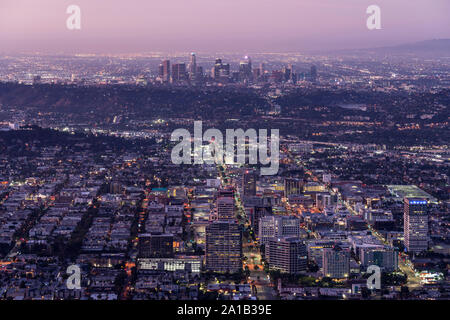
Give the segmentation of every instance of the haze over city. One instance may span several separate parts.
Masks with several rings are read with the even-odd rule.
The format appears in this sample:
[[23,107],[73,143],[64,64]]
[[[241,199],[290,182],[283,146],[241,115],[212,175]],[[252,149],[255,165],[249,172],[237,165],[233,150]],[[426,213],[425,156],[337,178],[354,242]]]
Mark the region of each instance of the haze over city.
[[[41,0],[37,6],[34,0],[2,0],[0,4],[0,52],[13,53],[17,52],[72,53],[82,52],[103,53],[132,53],[150,51],[208,51],[245,52],[264,51],[268,52],[330,50],[387,46],[432,39],[450,38],[450,23],[448,17],[450,2],[446,0],[427,1],[423,0],[374,1],[370,0],[326,0],[319,3],[314,0],[280,0],[275,2],[268,0],[191,0],[154,0],[150,1],[136,0],[125,1],[113,0],[73,0],[67,1]],[[74,4],[81,8],[82,20],[82,29],[73,31],[66,29],[67,7]],[[381,8],[381,30],[368,30],[366,26],[366,8],[374,3]]]

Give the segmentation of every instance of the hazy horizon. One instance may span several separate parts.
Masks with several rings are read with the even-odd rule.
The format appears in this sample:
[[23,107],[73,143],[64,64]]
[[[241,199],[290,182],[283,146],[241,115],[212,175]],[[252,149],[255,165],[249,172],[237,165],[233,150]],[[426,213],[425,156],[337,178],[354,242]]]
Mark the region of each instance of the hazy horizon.
[[[36,51],[44,53],[120,53],[194,51],[209,52],[299,52],[367,48],[396,45],[426,40],[450,38],[450,19],[446,16],[450,10],[450,0],[399,0],[394,2],[387,0],[324,0],[319,3],[315,0],[229,0],[225,1],[207,0],[151,0],[130,0],[125,2],[117,0],[40,0],[38,6],[34,0],[2,0],[0,4],[0,52],[14,53]],[[368,30],[366,26],[366,8],[373,3],[381,7],[381,30]],[[69,16],[66,12],[67,6],[77,4],[81,9],[81,30],[67,30],[66,21]]]

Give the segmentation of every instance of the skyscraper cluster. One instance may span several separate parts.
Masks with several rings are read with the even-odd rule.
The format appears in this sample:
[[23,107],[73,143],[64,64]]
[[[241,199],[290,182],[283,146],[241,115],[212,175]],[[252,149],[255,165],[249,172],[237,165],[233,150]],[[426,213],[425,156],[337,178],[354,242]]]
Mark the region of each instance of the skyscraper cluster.
[[316,82],[318,78],[317,68],[315,65],[311,66],[309,72],[296,72],[292,63],[285,66],[280,70],[268,70],[265,63],[260,63],[259,67],[253,67],[252,60],[250,56],[245,56],[239,63],[237,70],[232,71],[230,63],[225,63],[222,58],[216,58],[209,74],[205,74],[202,66],[199,66],[196,53],[191,53],[189,63],[180,62],[171,64],[170,60],[163,60],[159,66],[158,71],[158,80],[165,83],[199,85],[210,81],[222,84],[235,83],[249,84],[260,83],[291,83],[295,84],[298,81],[303,81]]

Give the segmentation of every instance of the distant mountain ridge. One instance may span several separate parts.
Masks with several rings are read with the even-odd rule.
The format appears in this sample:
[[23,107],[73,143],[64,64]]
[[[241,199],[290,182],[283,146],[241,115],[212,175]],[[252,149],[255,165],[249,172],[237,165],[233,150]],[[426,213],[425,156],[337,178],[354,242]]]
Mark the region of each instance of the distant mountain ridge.
[[434,39],[430,40],[427,40],[416,42],[400,44],[400,45],[378,47],[368,48],[352,49],[348,49],[333,51],[333,53],[338,54],[373,53],[389,55],[408,55],[427,56],[450,57],[450,39]]
[[450,55],[450,39],[435,39],[431,40],[427,40],[418,42],[402,44],[400,45],[377,48],[374,50],[386,50],[397,51],[426,52],[441,51],[446,52]]

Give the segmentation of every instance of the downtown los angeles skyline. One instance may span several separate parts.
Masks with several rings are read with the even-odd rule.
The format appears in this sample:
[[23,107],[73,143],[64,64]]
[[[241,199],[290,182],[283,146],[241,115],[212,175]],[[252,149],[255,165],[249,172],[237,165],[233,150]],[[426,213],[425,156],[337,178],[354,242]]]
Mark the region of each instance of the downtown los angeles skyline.
[[[133,0],[125,2],[113,0],[107,2],[100,0],[93,1],[81,0],[62,1],[48,0],[39,1],[39,6],[32,0],[3,0],[0,7],[0,52],[11,53],[37,51],[45,53],[74,53],[81,52],[104,53],[134,53],[138,52],[191,50],[196,51],[248,51],[321,51],[388,46],[433,39],[450,38],[450,23],[446,13],[450,10],[450,1],[436,0],[432,3],[423,0],[369,1],[344,0],[340,1],[282,0],[275,4],[269,0],[217,1],[196,0],[190,1],[172,0],[166,1],[158,0],[150,1]],[[381,10],[381,30],[367,30],[366,21],[369,16],[365,11],[369,5],[378,5]],[[65,23],[69,16],[66,11],[71,4],[81,8],[81,30],[68,30]]]

